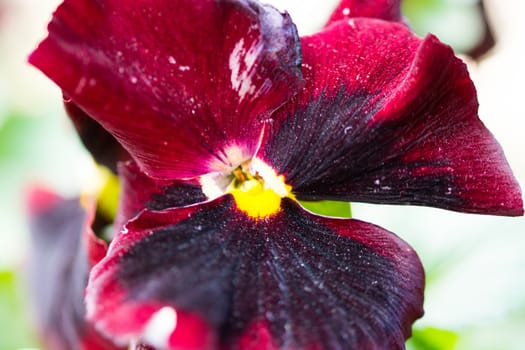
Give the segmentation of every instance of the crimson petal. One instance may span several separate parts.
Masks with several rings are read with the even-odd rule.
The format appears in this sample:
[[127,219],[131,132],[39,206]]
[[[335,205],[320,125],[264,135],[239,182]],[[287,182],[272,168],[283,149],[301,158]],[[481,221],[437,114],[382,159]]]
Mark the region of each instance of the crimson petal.
[[327,24],[327,26],[341,20],[359,17],[367,17],[399,22],[402,21],[401,6],[401,0],[376,0],[372,1],[368,0],[342,0],[331,16]]
[[[238,210],[232,198],[228,194],[210,203],[159,212],[145,212],[126,226],[128,232],[118,236],[112,244],[108,256],[92,270],[87,291],[88,317],[102,329],[122,341],[143,335],[146,341],[167,349],[174,349],[177,329],[189,319],[187,337],[196,337],[195,331],[204,332],[208,341],[200,348],[241,349],[293,349],[404,349],[404,340],[409,336],[412,322],[422,315],[423,272],[418,257],[408,245],[391,233],[376,226],[355,220],[331,219],[307,213],[294,201],[284,198],[281,211],[263,220],[254,220]],[[156,324],[162,313],[177,320],[176,324],[168,322],[174,328],[165,328],[152,337],[149,324]]]
[[229,147],[236,146],[251,157],[258,143],[262,122],[276,108],[286,101],[302,84],[299,42],[295,27],[288,15],[253,0],[168,0],[150,1],[66,0],[57,10],[49,27],[49,35],[28,59],[59,85],[75,104],[105,127],[124,147],[149,175],[162,178],[192,177],[209,172],[210,163],[224,162]]
[[101,253],[105,250],[101,241],[97,239],[89,228],[93,214],[82,207],[78,198],[66,200],[47,191],[38,189],[32,192],[30,199],[31,220],[30,225],[32,236],[33,248],[30,260],[30,278],[37,322],[48,349],[59,350],[81,349],[86,350],[116,350],[121,349],[100,335],[91,324],[84,320],[84,290],[86,285],[90,266],[101,258]]
[[[519,187],[497,142],[478,118],[476,93],[464,64],[454,56],[452,50],[431,36],[421,40],[412,35],[402,24],[366,19],[354,19],[349,23],[340,23],[317,35],[303,39],[304,73],[308,85],[294,101],[280,110],[268,135],[259,156],[274,167],[277,172],[284,175],[299,200],[315,200],[326,199],[395,204],[409,204],[426,205],[467,212],[504,215],[523,215],[523,205]],[[294,140],[294,147],[289,147],[290,140]]]

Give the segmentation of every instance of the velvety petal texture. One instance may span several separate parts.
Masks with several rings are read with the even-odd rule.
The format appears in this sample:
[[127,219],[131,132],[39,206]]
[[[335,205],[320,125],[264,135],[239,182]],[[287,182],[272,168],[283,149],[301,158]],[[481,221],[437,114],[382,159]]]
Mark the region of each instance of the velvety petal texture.
[[115,222],[115,227],[119,230],[128,221],[144,209],[159,210],[167,209],[173,207],[181,207],[206,201],[208,200],[202,191],[200,184],[189,180],[184,182],[176,180],[156,180],[145,175],[134,162],[119,163],[118,170],[121,182],[121,194],[119,204],[119,208]]
[[177,342],[186,341],[192,344],[192,349],[403,349],[413,321],[421,316],[424,276],[418,257],[408,245],[391,233],[376,226],[355,220],[333,219],[316,216],[305,211],[293,200],[283,199],[281,211],[270,217],[256,221],[238,210],[232,197],[224,196],[210,203],[156,212],[146,211],[126,226],[126,233],[118,236],[111,246],[107,257],[92,270],[87,291],[88,318],[109,335],[124,342],[134,339],[165,349],[177,349]]
[[341,20],[359,17],[364,17],[381,19],[389,21],[402,21],[401,6],[401,0],[342,0],[331,16],[327,24],[327,26]]
[[116,350],[121,349],[100,335],[91,324],[85,321],[84,300],[84,289],[87,283],[89,267],[101,258],[102,243],[89,230],[92,214],[81,205],[78,198],[67,200],[39,188],[31,193],[30,202],[31,217],[30,224],[33,246],[29,267],[35,320],[47,348],[55,350]]
[[497,142],[478,118],[476,92],[464,64],[454,56],[452,49],[430,36],[422,40],[416,37],[402,24],[368,19],[352,19],[333,26],[314,36],[303,38],[303,71],[307,85],[293,101],[278,111],[266,134],[259,157],[284,175],[298,199],[309,200],[326,199],[380,203],[426,205],[466,212],[505,215],[523,215],[523,206],[520,189]]
[[251,157],[258,145],[262,121],[267,119],[272,111],[283,103],[302,86],[299,42],[295,27],[288,15],[253,0],[124,0],[120,1],[98,0],[66,0],[57,10],[49,27],[49,35],[28,59],[60,86],[71,101],[96,120],[118,140],[148,175],[160,178],[177,178],[201,175],[222,166],[229,166],[231,147],[242,150],[240,157]]

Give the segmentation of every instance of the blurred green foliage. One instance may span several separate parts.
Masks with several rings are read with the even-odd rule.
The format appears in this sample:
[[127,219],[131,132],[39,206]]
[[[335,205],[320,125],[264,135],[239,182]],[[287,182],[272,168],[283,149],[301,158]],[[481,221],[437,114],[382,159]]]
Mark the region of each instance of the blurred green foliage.
[[3,114],[0,126],[0,191],[1,195],[0,208],[0,350],[26,349],[37,346],[34,335],[34,320],[30,316],[28,307],[27,287],[20,278],[24,275],[24,267],[28,254],[28,229],[25,202],[26,195],[32,186],[39,185],[63,188],[74,187],[74,184],[68,185],[75,170],[75,159],[81,150],[75,136],[71,131],[63,112],[57,112],[30,117],[15,113]]
[[301,205],[305,208],[310,211],[321,215],[328,216],[344,218],[351,218],[351,206],[349,202],[331,201],[326,200],[322,201],[313,201],[315,202],[300,201]]
[[456,333],[446,330],[430,327],[420,329],[414,329],[413,334],[407,344],[407,350],[453,350],[458,340],[458,336]]
[[23,348],[35,347],[36,343],[32,333],[28,328],[31,323],[27,316],[28,314],[26,308],[27,306],[24,290],[20,284],[19,278],[13,271],[0,271],[0,335],[0,350],[11,350]]
[[424,36],[428,33],[432,33],[436,35],[444,42],[452,46],[458,53],[465,53],[477,46],[485,35],[485,31],[484,20],[478,4],[479,0],[403,0],[402,5],[402,12],[407,19],[410,26],[419,36]]

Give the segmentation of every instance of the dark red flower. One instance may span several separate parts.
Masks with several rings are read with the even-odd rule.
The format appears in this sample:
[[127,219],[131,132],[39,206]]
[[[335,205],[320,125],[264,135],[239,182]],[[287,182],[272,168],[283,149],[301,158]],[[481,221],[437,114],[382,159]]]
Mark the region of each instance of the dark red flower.
[[392,233],[358,220],[322,217],[305,211],[296,200],[331,200],[426,205],[466,212],[505,215],[523,215],[520,190],[497,143],[478,118],[476,93],[464,64],[432,35],[420,40],[399,22],[399,0],[385,7],[370,2],[348,1],[337,11],[325,31],[299,39],[289,16],[252,0],[66,0],[55,13],[46,38],[29,60],[57,83],[75,106],[98,122],[121,143],[134,161],[120,166],[124,186],[118,225],[126,223],[105,256],[91,271],[86,300],[89,321],[119,344],[142,343],[161,349],[403,349],[413,322],[422,315],[424,273],[415,251]]

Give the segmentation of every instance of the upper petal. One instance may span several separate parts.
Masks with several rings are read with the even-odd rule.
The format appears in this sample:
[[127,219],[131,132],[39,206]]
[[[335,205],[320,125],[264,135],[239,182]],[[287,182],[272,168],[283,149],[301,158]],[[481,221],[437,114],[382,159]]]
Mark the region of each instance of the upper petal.
[[[421,264],[412,249],[393,234],[378,227],[355,220],[329,219],[307,213],[292,200],[284,199],[281,211],[263,220],[255,220],[239,211],[229,195],[205,204],[160,212],[144,212],[127,226],[127,233],[118,236],[112,244],[108,256],[92,270],[87,293],[89,317],[110,335],[122,340],[138,338],[164,349],[176,349],[175,343],[186,337],[192,341],[193,349],[349,349],[403,349],[413,321],[421,316],[423,277]],[[150,332],[150,324],[162,324],[166,325],[155,334]],[[184,334],[178,327],[187,327]],[[202,341],[196,344],[195,337]]]
[[476,92],[464,64],[454,56],[452,50],[431,35],[422,40],[412,35],[404,26],[391,22],[366,19],[352,19],[347,23],[339,23],[314,36],[303,39],[303,69],[307,85],[293,101],[279,110],[274,123],[268,129],[259,157],[273,166],[278,173],[283,174],[299,199],[310,200],[328,199],[398,204],[403,203],[426,205],[467,212],[518,216],[524,212],[520,189],[497,142],[478,118]]
[[204,0],[200,1],[180,0],[125,0],[121,1],[95,0],[66,0],[57,10],[49,27],[49,35],[30,56],[30,62],[40,69],[60,86],[71,100],[108,130],[124,147],[147,173],[155,177],[174,178],[198,176],[209,171],[210,163],[225,162],[225,153],[228,147],[235,146],[252,155],[258,142],[261,128],[260,122],[294,93],[301,84],[299,43],[295,27],[288,16],[252,0]]
[[327,26],[341,20],[359,17],[367,17],[399,22],[402,21],[401,8],[401,0],[342,0],[332,14],[327,24]]

